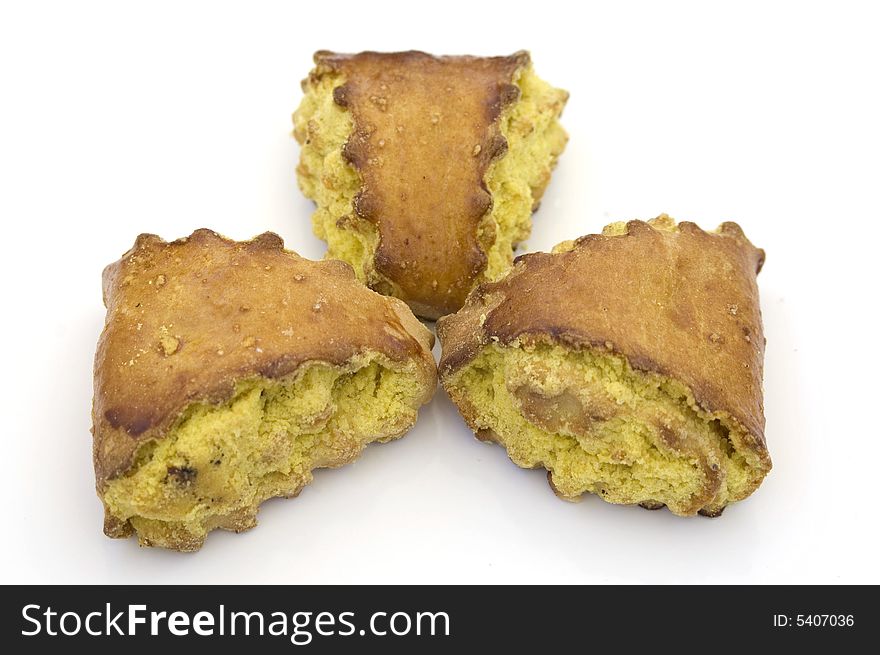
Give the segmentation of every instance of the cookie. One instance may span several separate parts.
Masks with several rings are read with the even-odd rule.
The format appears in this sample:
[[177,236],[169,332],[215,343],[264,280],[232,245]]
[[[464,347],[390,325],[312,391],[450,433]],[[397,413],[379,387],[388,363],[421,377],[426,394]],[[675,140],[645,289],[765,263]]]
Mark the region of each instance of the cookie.
[[496,279],[510,268],[515,246],[529,235],[532,212],[536,209],[568,137],[557,120],[569,95],[536,77],[527,52],[502,57],[434,56],[419,52],[340,54],[317,52],[314,69],[303,82],[304,98],[294,116],[294,136],[303,145],[297,173],[301,190],[318,205],[312,217],[315,233],[328,243],[328,257],[349,261],[359,278],[376,291],[403,299],[416,314],[431,320],[460,308],[469,292],[479,281]]
[[140,544],[189,551],[199,549],[210,529],[241,531],[254,527],[259,504],[270,497],[294,497],[311,481],[314,468],[342,466],[357,457],[367,443],[399,438],[415,423],[419,406],[429,400],[436,386],[436,368],[430,351],[434,338],[401,301],[379,295],[358,283],[350,266],[340,261],[313,262],[284,249],[281,238],[268,232],[246,242],[234,242],[202,228],[186,238],[168,243],[153,235],[140,235],[132,249],[104,271],[103,282],[107,319],[96,351],[93,414],[94,458],[98,493],[105,507],[105,533],[113,538],[137,534]]
[[747,498],[759,485],[772,466],[764,436],[762,369],[765,344],[756,281],[765,253],[751,244],[736,223],[725,223],[715,232],[706,232],[690,222],[677,223],[665,215],[649,222],[635,221],[610,225],[601,235],[591,235],[558,246],[553,253],[535,253],[518,258],[511,273],[498,282],[482,284],[471,294],[462,310],[438,321],[437,330],[443,349],[440,367],[441,382],[478,438],[500,443],[519,467],[546,467],[551,485],[560,497],[572,500],[591,492],[610,502],[668,508],[678,515],[718,515],[729,503]]

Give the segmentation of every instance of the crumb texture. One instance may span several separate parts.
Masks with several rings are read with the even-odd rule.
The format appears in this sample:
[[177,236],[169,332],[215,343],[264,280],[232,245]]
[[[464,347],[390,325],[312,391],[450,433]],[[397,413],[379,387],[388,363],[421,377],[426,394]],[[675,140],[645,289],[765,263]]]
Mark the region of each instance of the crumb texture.
[[304,85],[306,92],[298,109],[294,115],[294,135],[301,145],[300,160],[297,170],[298,183],[304,195],[315,202],[316,208],[312,216],[313,231],[317,237],[325,241],[328,246],[327,257],[348,262],[361,282],[375,286],[382,281],[373,264],[379,236],[375,225],[358,217],[353,210],[354,199],[362,184],[361,177],[355,169],[343,156],[343,149],[354,129],[351,113],[333,101],[333,90],[344,82],[339,72],[328,72],[321,76],[307,81]]
[[529,234],[530,220],[568,138],[558,121],[568,94],[543,82],[534,73],[526,52],[507,57],[436,57],[414,52],[408,53],[344,55],[317,53],[315,69],[303,83],[304,97],[294,116],[294,134],[302,146],[298,175],[301,190],[317,204],[312,220],[315,233],[329,244],[327,256],[351,263],[360,279],[378,291],[404,299],[417,314],[432,319],[458,309],[477,281],[498,277],[510,266],[514,246]]
[[131,469],[123,476],[111,481],[103,497],[113,523],[135,531],[141,544],[193,550],[201,546],[209,529],[222,528],[239,531],[255,526],[259,504],[270,497],[293,497],[311,481],[314,468],[341,466],[355,459],[367,443],[397,438],[415,422],[420,398],[418,376],[412,371],[390,369],[376,356],[364,356],[341,368],[318,363],[307,365],[290,380],[253,379],[239,383],[232,399],[218,407],[198,402],[185,409],[176,425],[161,440],[147,442],[141,445]]
[[567,142],[567,135],[558,120],[568,97],[567,92],[555,88],[538,77],[530,65],[514,80],[520,91],[520,100],[502,114],[500,128],[509,145],[506,155],[495,161],[486,175],[486,182],[493,199],[493,204],[488,225],[481,228],[495,233],[495,238],[488,252],[488,263],[484,278],[495,281],[510,269],[516,247],[529,236],[531,229],[531,216],[539,204],[557,161]]
[[666,504],[675,514],[717,513],[728,503],[744,498],[759,484],[765,469],[758,454],[733,444],[745,442],[739,426],[699,409],[685,386],[666,377],[634,371],[622,357],[587,349],[575,351],[554,345],[508,347],[490,346],[445,384],[456,403],[463,408],[473,429],[503,444],[514,463],[524,468],[546,467],[554,490],[563,498],[575,499],[585,493],[595,493],[608,502],[627,504]]

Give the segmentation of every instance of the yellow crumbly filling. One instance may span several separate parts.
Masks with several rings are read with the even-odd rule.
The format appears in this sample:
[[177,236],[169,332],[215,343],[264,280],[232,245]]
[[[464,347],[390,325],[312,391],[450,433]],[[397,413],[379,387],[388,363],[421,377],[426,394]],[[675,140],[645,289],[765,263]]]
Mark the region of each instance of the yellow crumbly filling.
[[530,66],[519,72],[514,82],[520,88],[521,98],[503,113],[500,120],[500,130],[508,142],[508,150],[505,156],[493,162],[487,173],[485,181],[493,199],[493,204],[490,219],[495,225],[495,240],[487,254],[488,261],[485,277],[490,280],[496,280],[507,272],[512,264],[514,248],[530,235],[531,215],[538,203],[558,158],[567,143],[567,135],[558,120],[567,96],[565,92],[555,88],[539,78]]
[[362,184],[360,174],[343,158],[343,147],[354,130],[352,115],[333,100],[333,89],[345,82],[339,74],[327,74],[309,88],[293,116],[294,134],[301,145],[300,163],[297,169],[298,183],[304,195],[317,203],[312,218],[314,234],[328,244],[327,258],[344,260],[352,265],[359,280],[366,283],[371,282],[373,273],[372,259],[378,245],[378,233],[374,225],[356,216],[353,211],[353,201]]
[[258,378],[239,383],[231,400],[223,405],[192,404],[163,439],[146,443],[138,452],[132,469],[124,476],[111,481],[104,495],[105,506],[118,521],[129,521],[143,542],[159,546],[183,540],[198,544],[213,527],[250,528],[257,505],[269,497],[293,495],[311,481],[313,468],[346,464],[370,441],[386,441],[403,433],[416,420],[419,388],[414,371],[390,369],[375,356],[363,355],[344,368],[318,363],[304,365],[293,379],[278,381]]
[[[515,246],[529,235],[531,224],[530,217],[549,178],[557,158],[565,146],[568,137],[558,121],[567,95],[538,78],[530,66],[518,72],[515,82],[521,91],[521,99],[503,112],[499,128],[508,141],[508,153],[491,165],[485,181],[493,197],[492,211],[480,228],[481,233],[492,230],[496,236],[487,254],[488,262],[484,277],[494,280],[504,274],[511,265]],[[345,81],[337,74],[327,74],[309,88],[294,116],[294,134],[302,145],[300,163],[297,170],[299,185],[305,195],[315,201],[316,209],[312,216],[314,234],[328,243],[327,258],[341,259],[351,264],[360,280],[368,284],[378,283],[379,277],[373,266],[373,258],[378,245],[378,233],[374,225],[355,216],[351,205],[361,185],[360,175],[343,157],[341,149],[354,129],[351,114],[333,101],[333,89]]]
[[[562,497],[575,498],[589,491],[612,503],[665,503],[675,514],[695,513],[694,499],[705,493],[705,476],[696,452],[709,453],[705,465],[722,467],[723,481],[714,498],[703,506],[714,511],[749,494],[761,477],[761,462],[750,451],[738,449],[744,436],[739,428],[723,417],[700,410],[686,386],[663,376],[634,371],[623,357],[592,349],[572,350],[553,345],[503,347],[494,343],[445,383],[453,397],[466,403],[476,414],[475,428],[492,430],[517,465],[528,468],[543,466],[551,472],[552,484]],[[524,411],[521,390],[527,390],[542,404]],[[551,428],[535,415],[544,411],[555,416]],[[662,431],[681,440],[677,446],[662,438]]]

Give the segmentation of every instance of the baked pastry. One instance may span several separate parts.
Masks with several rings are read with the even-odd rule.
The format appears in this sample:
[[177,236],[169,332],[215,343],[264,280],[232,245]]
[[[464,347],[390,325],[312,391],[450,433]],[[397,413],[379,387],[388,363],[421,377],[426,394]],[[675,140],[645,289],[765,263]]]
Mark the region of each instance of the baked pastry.
[[510,268],[514,246],[529,235],[532,212],[536,209],[568,137],[557,121],[569,94],[542,81],[534,74],[528,52],[502,57],[436,57],[420,52],[338,54],[322,51],[314,54],[315,67],[303,82],[304,97],[294,116],[294,136],[303,145],[297,174],[302,191],[318,205],[312,219],[315,233],[329,244],[327,256],[351,263],[359,279],[381,293],[404,299],[418,316],[433,319],[458,309],[477,281],[497,278]]
[[370,291],[357,281],[349,265],[338,261],[313,262],[284,249],[280,237],[268,232],[246,242],[234,242],[205,229],[170,244],[153,235],[139,235],[133,248],[103,272],[103,286],[107,317],[96,353],[93,413],[94,457],[98,493],[105,507],[105,534],[124,538],[136,532],[141,544],[187,551],[197,550],[213,528],[241,531],[254,527],[259,503],[273,496],[294,497],[312,478],[313,468],[341,466],[353,460],[368,442],[396,439],[414,424],[419,406],[430,399],[437,383],[431,335],[402,302]]
[[443,349],[440,365],[441,382],[478,438],[502,444],[519,467],[545,467],[552,487],[561,498],[574,499],[590,491],[608,501],[656,508],[665,505],[678,515],[719,515],[726,505],[749,496],[759,485],[772,466],[765,444],[762,393],[763,336],[756,278],[765,254],[750,243],[735,223],[724,223],[712,234],[689,222],[678,223],[664,215],[649,222],[634,221],[609,225],[603,232],[558,245],[552,254],[536,253],[519,257],[507,278],[477,287],[462,310],[438,321],[437,330]]

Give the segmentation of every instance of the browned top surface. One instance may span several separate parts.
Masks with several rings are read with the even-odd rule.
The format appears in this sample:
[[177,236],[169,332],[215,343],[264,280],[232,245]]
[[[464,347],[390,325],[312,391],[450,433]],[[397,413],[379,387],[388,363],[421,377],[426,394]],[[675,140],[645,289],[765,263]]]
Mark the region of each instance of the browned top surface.
[[376,225],[380,236],[375,261],[376,270],[397,286],[398,294],[419,314],[432,319],[459,308],[477,277],[486,267],[486,245],[478,242],[477,225],[491,207],[491,197],[482,180],[492,160],[505,152],[507,143],[499,131],[498,118],[504,106],[518,99],[519,90],[512,82],[515,71],[529,63],[528,53],[520,52],[508,57],[436,57],[421,52],[340,54],[320,52],[315,55],[317,77],[328,71],[341,72],[346,82],[334,91],[335,102],[351,111],[355,129],[345,148],[345,156],[363,177],[363,187],[355,201],[356,214]]
[[104,271],[103,280],[107,319],[96,351],[93,413],[96,469],[100,483],[126,469],[139,440],[160,437],[186,406],[195,401],[221,402],[231,397],[237,380],[257,376],[276,378],[291,374],[302,362],[318,360],[340,365],[360,351],[379,351],[395,362],[415,358],[422,360],[426,382],[433,378],[432,337],[402,302],[376,294],[357,282],[349,265],[336,261],[313,262],[283,249],[281,237],[267,232],[248,242],[233,242],[203,228],[185,239],[168,243],[153,235],[141,235],[131,250]]
[[537,253],[519,257],[512,272],[499,282],[479,285],[461,311],[438,321],[437,331],[444,348],[439,370],[444,378],[475,357],[481,348],[495,339],[505,345],[517,339],[609,348],[627,357],[633,368],[660,373],[687,384],[703,409],[730,413],[763,446],[762,370],[764,343],[756,280],[765,253],[752,245],[735,223],[723,223],[718,234],[705,232],[692,223],[682,222],[676,232],[660,231],[641,221],[629,221],[627,234],[619,236],[588,235],[577,240],[572,250],[555,254]]

